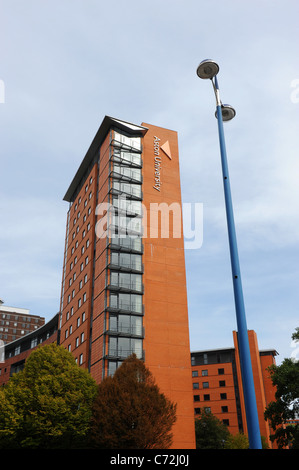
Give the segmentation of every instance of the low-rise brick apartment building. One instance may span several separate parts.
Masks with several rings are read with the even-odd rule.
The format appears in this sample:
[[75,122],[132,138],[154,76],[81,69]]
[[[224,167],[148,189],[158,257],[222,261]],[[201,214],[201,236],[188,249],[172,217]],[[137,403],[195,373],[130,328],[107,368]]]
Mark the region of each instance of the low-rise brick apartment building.
[[37,329],[9,343],[5,344],[4,349],[4,360],[2,363],[0,357],[0,386],[5,385],[13,374],[23,369],[26,361],[32,351],[40,345],[44,345],[56,342],[59,344],[59,335],[58,324],[59,314],[56,314],[52,319]]
[[24,336],[32,331],[34,331],[40,327],[45,324],[45,318],[40,316],[34,315],[29,314],[29,310],[22,308],[10,307],[2,304],[0,300],[0,340],[5,344],[9,343],[19,338]]
[[[191,352],[194,411],[195,417],[199,417],[200,413],[204,410],[211,413],[228,426],[229,431],[233,434],[240,432],[247,434],[247,426],[239,356],[237,333],[233,332],[234,347]],[[264,420],[264,411],[269,402],[275,400],[275,391],[267,369],[270,365],[275,364],[275,358],[277,351],[273,349],[259,351],[256,333],[250,329],[248,332],[251,358],[261,435],[265,437],[269,446],[273,447],[269,439],[270,431],[268,422]]]

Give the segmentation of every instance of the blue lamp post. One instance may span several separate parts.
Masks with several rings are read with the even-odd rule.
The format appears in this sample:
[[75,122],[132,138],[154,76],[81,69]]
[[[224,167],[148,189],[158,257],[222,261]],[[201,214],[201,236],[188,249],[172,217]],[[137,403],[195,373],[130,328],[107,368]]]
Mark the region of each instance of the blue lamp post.
[[261,441],[253,376],[250,353],[247,327],[242,286],[236,235],[230,186],[225,142],[223,126],[223,121],[229,121],[236,115],[235,110],[230,106],[221,103],[217,78],[219,67],[217,63],[211,60],[204,60],[199,65],[197,69],[197,75],[203,79],[210,79],[212,82],[216,99],[216,116],[218,123],[218,129],[222,167],[226,212],[230,252],[235,304],[237,322],[239,353],[240,351],[241,372],[244,395],[246,416],[248,429],[249,445],[251,449],[262,449]]

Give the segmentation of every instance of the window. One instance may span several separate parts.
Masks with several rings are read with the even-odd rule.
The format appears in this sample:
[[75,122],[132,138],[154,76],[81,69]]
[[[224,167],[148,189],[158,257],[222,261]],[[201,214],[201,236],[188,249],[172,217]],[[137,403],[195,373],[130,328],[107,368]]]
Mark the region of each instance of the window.
[[203,388],[209,388],[209,382],[203,382]]
[[204,409],[206,413],[211,413],[211,408],[209,407],[205,407]]
[[200,401],[200,396],[198,395],[194,395],[193,399],[194,397],[194,401]]
[[110,315],[109,322],[109,330],[115,332],[125,333],[130,335],[141,336],[143,331],[142,328],[142,318],[138,316],[134,316],[121,314],[119,315]]
[[223,375],[224,373],[224,368],[220,368],[219,370],[218,368],[218,375]]
[[192,371],[192,377],[198,377],[198,371]]
[[227,398],[227,394],[225,393],[221,393],[220,396],[221,401],[222,400],[226,400]]
[[111,255],[111,264],[118,266],[120,266],[130,268],[139,271],[143,270],[142,269],[142,259],[141,255],[135,254],[124,253],[112,252]]
[[194,410],[195,414],[200,414],[201,410],[200,408],[195,408]]
[[140,292],[142,292],[143,285],[142,284],[142,275],[140,274],[120,273],[111,271],[110,280],[111,285],[124,288],[129,289]]
[[228,407],[226,406],[222,406],[221,409],[222,413],[227,413],[228,411]]
[[202,376],[208,376],[208,370],[202,370]]
[[225,387],[225,381],[219,381],[219,386],[221,387]]
[[110,308],[114,309],[125,310],[134,312],[138,313],[142,313],[142,295],[134,294],[126,294],[122,293],[116,294],[111,293],[110,296]]
[[229,419],[223,419],[222,423],[223,421],[223,425],[224,424],[228,426],[229,426]]
[[199,383],[193,383],[193,389],[199,389]]
[[210,395],[208,394],[204,394],[204,401],[209,401],[210,399]]
[[82,365],[83,361],[83,354],[80,354],[79,359],[79,365]]
[[134,353],[136,354],[137,358],[142,359],[142,340],[140,339],[120,337],[119,338],[110,336],[109,341],[109,356],[125,358]]

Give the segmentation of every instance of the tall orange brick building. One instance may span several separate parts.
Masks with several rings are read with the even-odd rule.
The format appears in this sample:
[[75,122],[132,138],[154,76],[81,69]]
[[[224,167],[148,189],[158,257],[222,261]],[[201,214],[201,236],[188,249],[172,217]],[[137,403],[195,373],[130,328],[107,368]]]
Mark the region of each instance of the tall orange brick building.
[[125,358],[134,353],[143,360],[154,376],[161,391],[177,404],[177,421],[173,429],[174,435],[173,448],[195,448],[194,417],[190,356],[182,216],[177,132],[147,124],[137,125],[106,116],[87,152],[64,197],[69,203],[67,222],[61,298],[60,341],[75,357],[81,366],[87,368],[98,383],[105,377],[113,373]]
[[[221,421],[228,426],[229,431],[233,434],[242,432],[248,435],[241,373],[237,333],[235,330],[233,333],[234,347],[191,352],[193,390],[194,410],[195,418],[204,410],[211,412]],[[275,363],[276,349],[259,350],[256,333],[249,329],[248,334],[252,367],[253,371],[255,391],[257,403],[258,415],[261,436],[265,438],[270,448],[272,447],[269,437],[272,432],[268,423],[264,418],[264,410],[270,402],[275,400],[275,388],[272,383],[267,367]]]

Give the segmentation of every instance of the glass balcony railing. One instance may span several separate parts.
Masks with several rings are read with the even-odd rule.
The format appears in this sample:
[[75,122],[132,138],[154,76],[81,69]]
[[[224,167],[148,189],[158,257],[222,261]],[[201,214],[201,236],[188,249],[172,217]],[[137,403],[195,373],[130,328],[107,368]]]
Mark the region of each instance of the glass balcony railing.
[[115,234],[109,238],[108,246],[114,250],[141,253],[143,252],[143,246],[142,239],[139,237],[130,237],[126,236],[122,237],[117,234]]
[[123,359],[128,357],[134,353],[138,359],[144,359],[144,351],[141,349],[137,349],[131,350],[133,349],[113,348],[109,348],[108,354],[108,358],[123,358]]
[[115,148],[112,154],[111,159],[113,162],[128,166],[130,166],[136,168],[141,168],[142,166],[142,158],[140,153],[134,153],[127,151],[122,151],[119,149]]
[[130,183],[113,180],[112,185],[110,192],[115,195],[119,195],[123,194],[127,197],[136,198],[134,199],[142,200],[142,194],[141,185],[135,184],[130,184]]
[[109,327],[108,334],[121,334],[129,336],[133,336],[144,337],[144,327],[140,326],[136,327],[132,326],[119,324],[119,325]]

